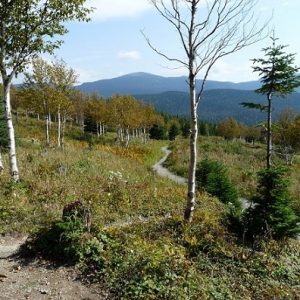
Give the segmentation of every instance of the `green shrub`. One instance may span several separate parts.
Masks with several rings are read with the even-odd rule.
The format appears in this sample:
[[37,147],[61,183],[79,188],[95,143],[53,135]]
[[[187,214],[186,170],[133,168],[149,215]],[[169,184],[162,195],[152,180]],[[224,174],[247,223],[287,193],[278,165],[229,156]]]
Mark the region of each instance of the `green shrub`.
[[218,197],[220,201],[225,204],[229,204],[229,206],[233,206],[236,211],[239,211],[241,208],[241,204],[238,198],[237,191],[231,182],[228,176],[228,172],[225,166],[217,161],[210,160],[208,159],[204,159],[198,164],[196,173],[196,177],[197,183],[199,188],[214,196]]
[[290,206],[292,199],[289,193],[288,188],[289,183],[285,176],[287,172],[287,168],[281,167],[271,167],[273,168],[261,170],[258,174],[259,179],[258,182],[257,194],[251,199],[254,205],[245,211],[244,218],[245,228],[247,236],[253,238],[256,236],[264,236],[279,239],[286,237],[295,237],[300,231],[300,218],[296,216],[296,215]]
[[178,124],[173,123],[170,128],[168,133],[168,137],[170,141],[171,141],[175,140],[176,136],[180,134],[180,130],[178,126],[176,125]]
[[67,219],[56,221],[51,224],[50,228],[46,228],[41,230],[32,237],[23,247],[22,252],[29,255],[36,255],[44,257],[53,260],[70,264],[74,264],[80,261],[81,254],[80,256],[81,242],[81,236],[84,230],[84,226],[80,220],[72,217]]

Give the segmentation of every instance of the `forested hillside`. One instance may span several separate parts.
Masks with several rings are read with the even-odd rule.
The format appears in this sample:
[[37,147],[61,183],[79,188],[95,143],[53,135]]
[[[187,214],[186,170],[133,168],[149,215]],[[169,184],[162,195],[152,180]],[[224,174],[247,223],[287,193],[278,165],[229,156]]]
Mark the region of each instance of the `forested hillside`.
[[[265,117],[265,114],[257,110],[250,110],[243,107],[240,104],[248,101],[262,104],[265,103],[265,97],[259,95],[253,91],[249,91],[226,89],[220,89],[216,90],[207,90],[204,94],[203,98],[200,102],[198,110],[200,119],[208,121],[217,122],[231,116],[240,122],[247,124],[253,125],[263,121]],[[135,95],[136,98],[145,102],[153,104],[158,111],[168,113],[172,115],[188,116],[190,114],[189,103],[189,97],[188,93],[180,92],[166,92],[159,94],[151,94]],[[277,119],[281,111],[287,108],[292,108],[295,112],[300,112],[300,93],[295,93],[284,99],[274,98],[274,118]]]

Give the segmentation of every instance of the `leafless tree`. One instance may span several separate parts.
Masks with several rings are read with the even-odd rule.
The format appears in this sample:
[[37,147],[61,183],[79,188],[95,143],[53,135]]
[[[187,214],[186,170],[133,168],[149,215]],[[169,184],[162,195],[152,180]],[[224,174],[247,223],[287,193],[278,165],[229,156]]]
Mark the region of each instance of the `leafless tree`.
[[[150,47],[158,54],[170,62],[177,63],[187,69],[188,73],[188,82],[190,97],[191,123],[190,152],[187,204],[184,216],[186,221],[191,221],[195,207],[195,202],[196,180],[195,176],[197,159],[197,150],[198,120],[197,109],[202,97],[206,81],[210,71],[216,62],[222,58],[238,51],[265,38],[268,33],[264,34],[268,21],[261,23],[254,13],[257,0],[149,0],[161,16],[169,22],[175,30],[179,38],[179,42],[183,48],[184,53],[183,58],[174,57],[170,54],[167,54],[155,47],[147,36],[143,33]],[[197,87],[196,77],[201,74],[204,77]]]

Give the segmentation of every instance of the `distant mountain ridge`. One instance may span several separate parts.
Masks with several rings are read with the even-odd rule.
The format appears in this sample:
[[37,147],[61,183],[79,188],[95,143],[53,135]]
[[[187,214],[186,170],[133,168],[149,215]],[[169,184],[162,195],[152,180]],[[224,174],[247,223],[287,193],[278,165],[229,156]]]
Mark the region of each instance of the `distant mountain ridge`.
[[[158,111],[174,115],[190,116],[187,77],[165,77],[141,72],[139,73],[134,73],[110,79],[101,80],[93,82],[84,83],[76,87],[81,91],[89,93],[96,92],[106,98],[115,94],[132,95],[145,102],[153,104]],[[208,80],[205,85],[205,91],[204,96],[199,106],[199,115],[201,119],[215,122],[231,116],[241,122],[248,124],[255,124],[261,121],[265,120],[265,114],[256,110],[251,110],[244,108],[239,104],[242,102],[250,102],[265,103],[265,97],[254,92],[260,85],[259,81],[240,82],[240,83],[214,81]],[[295,93],[288,96],[287,99],[274,99],[274,117],[276,118],[281,110],[285,108],[290,107],[300,114],[300,93]],[[201,83],[200,79],[197,84]]]
[[[179,77],[165,77],[146,73],[141,72],[137,73],[133,73],[111,79],[107,79],[84,83],[76,87],[81,91],[91,93],[96,92],[105,97],[109,97],[114,94],[136,95],[137,94],[156,94],[169,91],[184,92],[188,91],[187,77],[183,76]],[[253,81],[237,83],[229,82],[207,80],[205,87],[206,90],[219,89],[253,90],[259,87],[259,81]],[[197,80],[198,84],[202,82],[201,80]]]
[[[199,106],[198,112],[200,119],[209,121],[216,122],[228,117],[233,117],[240,122],[247,124],[253,125],[266,120],[266,113],[260,111],[255,109],[249,109],[245,108],[240,105],[241,102],[254,102],[264,104],[266,104],[266,98],[262,95],[257,94],[253,91],[249,91],[226,89],[225,90],[220,89],[216,90],[209,90],[205,92]],[[166,92],[159,94],[135,95],[136,98],[147,103],[153,104],[158,111],[168,113],[172,115],[186,116],[190,116],[189,94],[182,92]],[[274,98],[273,105],[274,103],[273,113],[274,119],[277,119],[280,112],[286,108],[291,108],[300,114],[300,93],[293,93],[285,99]]]

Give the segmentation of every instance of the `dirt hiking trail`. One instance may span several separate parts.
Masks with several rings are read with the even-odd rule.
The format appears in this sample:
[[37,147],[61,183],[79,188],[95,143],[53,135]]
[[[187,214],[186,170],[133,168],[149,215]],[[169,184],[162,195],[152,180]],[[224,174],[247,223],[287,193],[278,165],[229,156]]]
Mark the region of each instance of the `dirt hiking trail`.
[[22,300],[26,299],[35,300],[90,300],[100,300],[108,298],[95,286],[85,286],[77,279],[78,275],[74,268],[56,267],[51,263],[39,260],[25,262],[19,259],[15,254],[19,249],[20,245],[25,242],[27,236],[14,235],[16,236],[0,236],[0,300]]

